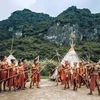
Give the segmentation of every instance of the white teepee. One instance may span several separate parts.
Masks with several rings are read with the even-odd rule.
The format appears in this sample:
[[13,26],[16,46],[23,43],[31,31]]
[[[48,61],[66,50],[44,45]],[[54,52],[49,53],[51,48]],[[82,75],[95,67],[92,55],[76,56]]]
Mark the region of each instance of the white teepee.
[[49,77],[52,81],[53,80],[57,79],[58,75],[58,67],[56,67],[54,73]]
[[[69,50],[62,60],[61,63],[61,64],[65,66],[65,61],[68,61],[69,62],[71,67],[74,67],[74,63],[77,63],[77,67],[79,67],[79,62],[81,62],[81,61],[78,56],[74,49],[75,44],[73,44],[73,39],[75,38],[75,34],[72,33],[70,36],[71,42],[70,46],[71,46],[70,50]],[[58,70],[56,69],[52,76],[51,75],[50,79],[56,79],[57,78]]]
[[18,64],[18,60],[11,54],[7,57],[7,61],[10,66],[11,63],[11,59],[15,59],[16,61],[16,67]]
[[78,56],[74,49],[74,46],[76,45],[71,44],[71,48],[70,49],[62,60],[61,63],[61,64],[65,65],[65,61],[68,61],[70,63],[71,67],[75,67],[74,66],[75,61],[77,64],[78,62],[77,67],[80,67],[78,65],[80,61],[81,63],[81,61]]

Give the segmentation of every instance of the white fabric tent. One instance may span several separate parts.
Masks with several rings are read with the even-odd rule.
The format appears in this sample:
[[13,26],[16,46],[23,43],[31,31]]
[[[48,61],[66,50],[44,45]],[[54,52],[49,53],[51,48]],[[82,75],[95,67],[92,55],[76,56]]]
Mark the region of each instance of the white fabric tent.
[[65,61],[68,61],[70,63],[71,67],[75,67],[74,66],[75,61],[77,63],[77,67],[80,67],[78,65],[80,61],[81,63],[81,61],[78,56],[74,49],[74,45],[71,44],[71,48],[70,49],[62,60],[61,63],[61,64],[65,65]]
[[18,64],[18,62],[16,58],[11,54],[7,57],[7,61],[10,66],[11,62],[11,59],[15,59],[16,61],[16,67]]
[[57,67],[54,72],[52,76],[48,77],[52,80],[52,79],[56,79],[58,74],[58,69],[57,71],[58,67]]
[[[65,61],[68,61],[70,63],[71,67],[74,67],[74,63],[77,63],[77,67],[79,67],[79,62],[81,62],[81,61],[78,56],[74,49],[74,46],[76,45],[71,44],[71,48],[70,49],[64,57],[61,62],[62,65],[65,65]],[[50,79],[56,79],[58,74],[58,70],[56,69],[52,76],[51,75]]]

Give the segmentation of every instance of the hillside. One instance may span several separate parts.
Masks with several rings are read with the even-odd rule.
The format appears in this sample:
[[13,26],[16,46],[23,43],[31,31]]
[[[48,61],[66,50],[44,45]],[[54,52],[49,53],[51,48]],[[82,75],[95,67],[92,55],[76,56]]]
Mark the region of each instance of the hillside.
[[78,9],[74,6],[70,7],[66,10],[64,11],[55,18],[55,20],[49,28],[47,34],[44,36],[51,41],[52,41],[58,44],[63,45],[67,43],[68,45],[69,39],[69,35],[72,33],[74,33],[76,37],[75,40],[75,42],[82,41],[96,41],[96,42],[100,41],[100,17],[100,13],[96,14],[90,14],[92,13],[88,10],[90,9]]
[[53,18],[46,14],[40,13],[36,13],[31,11],[27,9],[25,9],[21,11],[16,11],[12,13],[10,17],[6,20],[1,21],[0,24],[0,35],[1,33],[0,37],[0,41],[2,39],[11,38],[11,36],[15,36],[20,35],[23,37],[28,36],[33,36],[34,34],[36,35],[38,33],[44,32],[48,25],[52,20]]
[[69,46],[70,39],[69,35],[72,33],[76,34],[75,35],[74,43],[76,43],[76,47],[75,48],[78,53],[80,57],[86,58],[86,55],[90,55],[90,58],[95,61],[96,61],[100,58],[99,53],[100,55],[100,43],[99,45],[100,39],[100,13],[96,14],[92,14],[88,9],[78,9],[74,6],[70,7],[64,11],[56,17],[54,18],[46,14],[33,12],[27,9],[25,9],[21,11],[17,11],[13,12],[9,18],[0,22],[0,55],[5,54],[9,55],[9,51],[11,46],[12,37],[14,37],[14,55],[19,59],[25,57],[29,58],[27,59],[32,59],[38,55],[40,55],[41,59],[49,58],[49,59],[53,57],[55,55],[55,51],[58,50],[62,57],[64,56],[70,47]]

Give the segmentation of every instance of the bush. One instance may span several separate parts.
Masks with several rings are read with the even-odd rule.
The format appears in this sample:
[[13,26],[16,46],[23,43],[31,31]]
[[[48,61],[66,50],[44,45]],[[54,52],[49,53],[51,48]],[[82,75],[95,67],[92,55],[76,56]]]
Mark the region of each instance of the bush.
[[54,63],[50,63],[48,64],[47,64],[45,69],[43,71],[42,69],[41,75],[44,76],[49,76],[52,70],[55,69],[56,65],[52,64]]

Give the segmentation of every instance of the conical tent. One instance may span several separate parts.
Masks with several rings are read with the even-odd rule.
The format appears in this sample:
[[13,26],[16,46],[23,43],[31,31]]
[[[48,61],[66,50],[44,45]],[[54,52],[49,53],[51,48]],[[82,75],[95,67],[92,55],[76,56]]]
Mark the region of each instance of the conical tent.
[[[65,61],[68,61],[70,63],[71,67],[74,67],[74,63],[78,63],[77,65],[78,68],[80,66],[78,65],[80,61],[81,63],[81,61],[78,56],[74,49],[74,46],[76,45],[71,44],[71,48],[70,49],[62,60],[61,63],[63,65],[65,65]],[[50,76],[50,79],[56,79],[58,74],[57,67],[56,69],[52,76]]]
[[[68,61],[70,63],[71,67],[74,67],[74,64],[75,62],[79,64],[80,61],[81,63],[81,61],[78,56],[74,49],[74,46],[76,45],[71,44],[71,48],[70,49],[62,60],[61,63],[61,64],[65,65],[65,61]],[[78,66],[77,65],[77,67],[78,67]]]
[[52,80],[57,78],[58,72],[57,68],[58,70],[58,67],[57,67],[54,72],[49,78]]
[[[71,67],[74,67],[74,63],[77,63],[77,67],[79,67],[79,64],[81,61],[78,56],[74,49],[75,44],[72,42],[74,42],[75,34],[71,33],[70,37],[71,41],[70,46],[72,47],[70,49],[67,53],[62,60],[60,64],[65,66],[65,61],[68,61],[69,62]],[[57,76],[57,70],[55,70],[55,72],[53,74],[50,78],[51,79],[55,79]]]
[[16,64],[17,66],[18,62],[17,59],[11,54],[7,57],[7,61],[10,66],[11,62],[11,59],[15,59],[17,61]]

